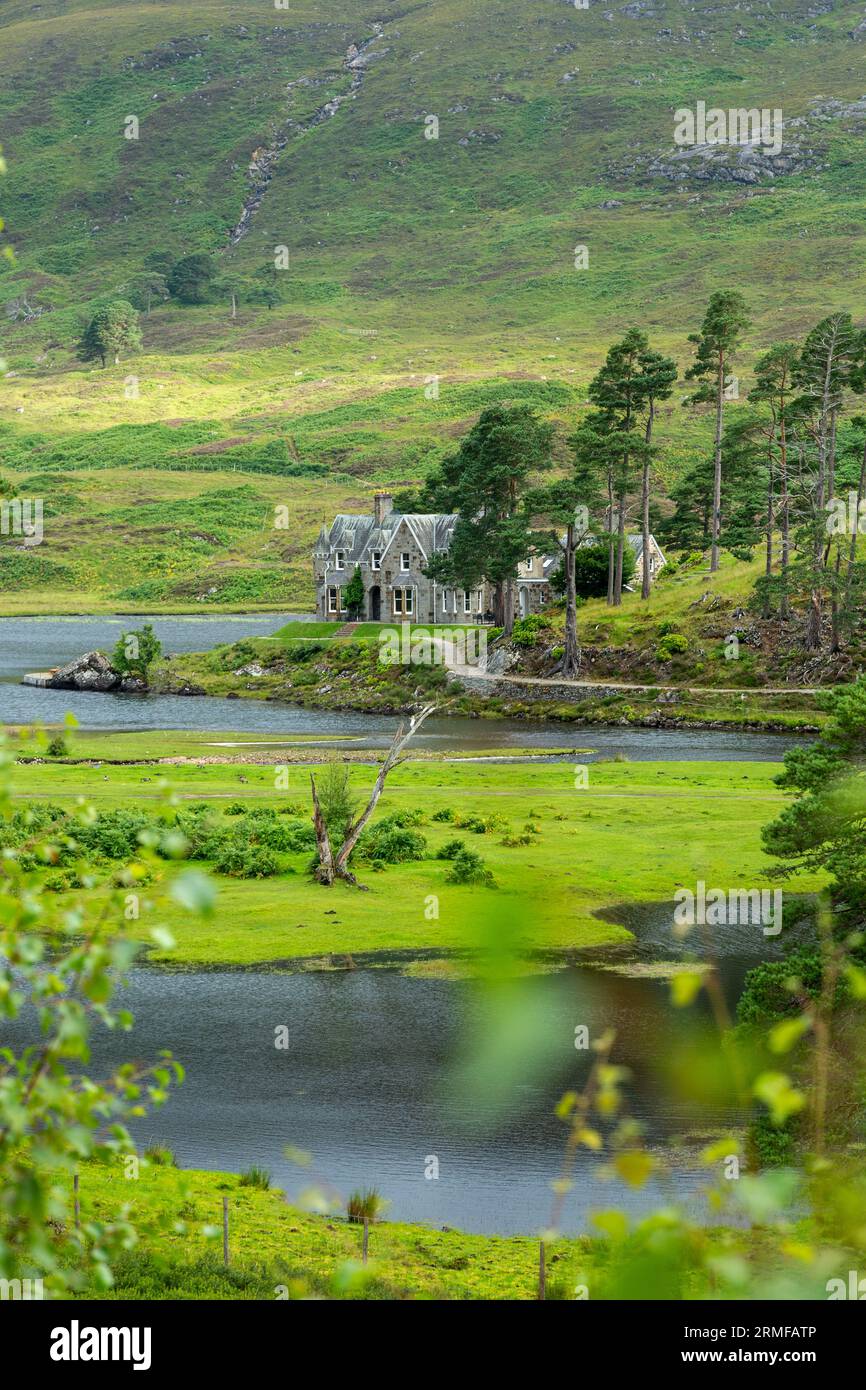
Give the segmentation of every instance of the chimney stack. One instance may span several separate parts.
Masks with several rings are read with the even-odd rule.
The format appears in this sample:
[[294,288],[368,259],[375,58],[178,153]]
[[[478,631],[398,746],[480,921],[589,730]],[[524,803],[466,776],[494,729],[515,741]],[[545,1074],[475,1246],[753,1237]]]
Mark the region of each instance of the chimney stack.
[[393,511],[393,500],[391,494],[387,493],[377,493],[374,497],[373,515],[377,526],[382,526],[384,519]]

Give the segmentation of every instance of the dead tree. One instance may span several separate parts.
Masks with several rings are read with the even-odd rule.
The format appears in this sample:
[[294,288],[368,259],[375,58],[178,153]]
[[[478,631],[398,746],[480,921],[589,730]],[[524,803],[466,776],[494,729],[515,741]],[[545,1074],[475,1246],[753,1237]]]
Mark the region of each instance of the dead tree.
[[337,877],[357,887],[364,888],[348,867],[348,862],[361,834],[372,816],[383,790],[388,774],[401,760],[402,751],[427,717],[445,706],[430,704],[411,716],[408,727],[401,723],[380,769],[365,810],[347,827],[341,848],[334,854],[325,820],[321,810],[314,776],[311,772],[311,782],[313,806],[313,821],[316,834],[318,861],[315,876],[321,884],[331,886]]

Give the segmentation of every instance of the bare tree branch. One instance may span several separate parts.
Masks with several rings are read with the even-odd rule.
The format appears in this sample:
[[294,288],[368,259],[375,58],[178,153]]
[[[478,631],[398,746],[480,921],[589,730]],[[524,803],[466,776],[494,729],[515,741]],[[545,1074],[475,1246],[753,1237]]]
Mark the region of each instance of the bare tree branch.
[[348,867],[348,861],[364,829],[372,816],[383,790],[387,776],[401,760],[402,751],[429,715],[448,707],[431,703],[412,715],[407,726],[401,722],[390,748],[382,764],[364,812],[347,828],[343,844],[335,857],[319,802],[314,776],[311,775],[314,816],[319,862],[316,876],[322,884],[331,885],[336,877],[362,888]]

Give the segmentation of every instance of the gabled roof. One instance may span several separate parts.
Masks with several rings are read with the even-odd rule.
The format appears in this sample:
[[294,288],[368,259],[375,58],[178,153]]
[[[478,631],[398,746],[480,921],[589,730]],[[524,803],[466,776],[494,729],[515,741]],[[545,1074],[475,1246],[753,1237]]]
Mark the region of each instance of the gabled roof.
[[372,550],[387,551],[394,540],[403,522],[407,524],[425,558],[448,548],[457,518],[456,514],[405,514],[391,511],[379,525],[371,515],[338,514],[328,530],[324,524],[314,552],[315,556],[328,556],[338,549],[346,551],[346,563],[360,563]]

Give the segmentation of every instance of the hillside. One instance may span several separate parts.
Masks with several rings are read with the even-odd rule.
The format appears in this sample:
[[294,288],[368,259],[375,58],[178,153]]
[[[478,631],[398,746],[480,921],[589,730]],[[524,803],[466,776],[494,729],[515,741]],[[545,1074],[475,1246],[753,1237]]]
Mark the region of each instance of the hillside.
[[[744,7],[652,0],[578,10],[565,0],[480,0],[474,5],[345,0],[338,10],[298,0],[286,11],[246,1],[96,5],[90,0],[50,0],[36,8],[9,0],[0,7],[0,137],[9,166],[0,201],[18,263],[0,270],[1,336],[10,371],[0,386],[0,468],[11,483],[63,472],[43,488],[59,519],[39,552],[2,577],[13,606],[37,608],[59,593],[133,605],[127,570],[141,581],[160,569],[160,547],[197,528],[213,494],[241,484],[261,499],[257,522],[244,537],[182,541],[174,581],[145,602],[194,603],[183,585],[205,572],[209,602],[308,602],[301,573],[223,584],[225,570],[263,571],[305,553],[322,517],[378,484],[422,477],[491,398],[528,399],[566,428],[575,419],[585,385],[611,338],[635,320],[684,365],[709,292],[726,284],[746,292],[755,318],[740,371],[743,393],[755,353],[773,339],[797,335],[830,308],[858,309],[862,297],[866,32],[861,5],[810,0]],[[212,254],[217,273],[209,303],[184,305],[157,295],[142,318],[143,353],[104,370],[76,362],[74,344],[83,322],[105,296],[136,294],[151,267],[194,251]],[[674,109],[697,103],[782,109],[783,153],[756,168],[737,151],[675,150]],[[679,392],[659,417],[659,485],[669,484],[708,439],[708,422],[681,408]],[[183,516],[94,518],[165,495],[201,500]],[[281,551],[268,519],[276,502],[299,503]],[[269,275],[276,247],[286,247],[289,268]],[[70,531],[87,540],[88,560],[71,554]],[[589,268],[574,269],[576,245],[589,247]],[[255,292],[268,282],[278,298],[269,308]],[[131,115],[139,138],[124,138]]]

